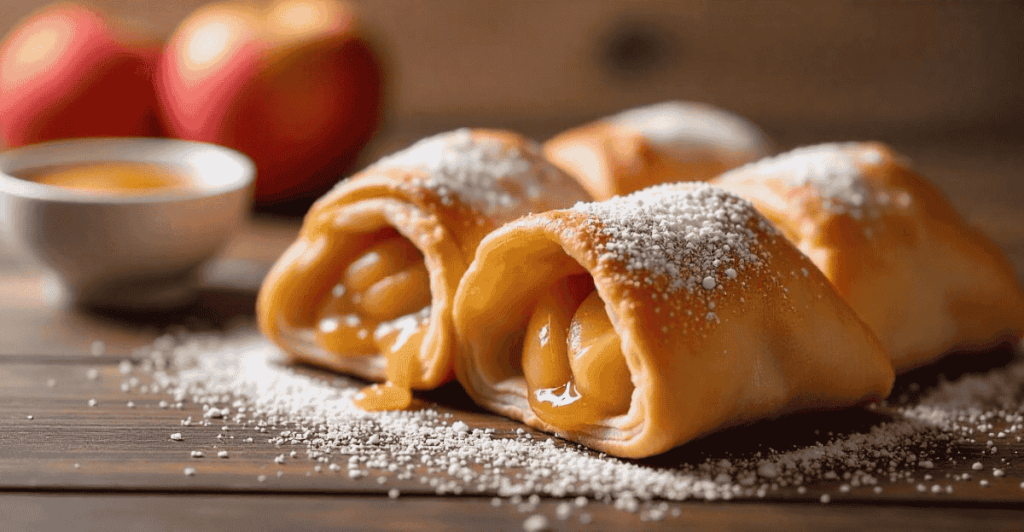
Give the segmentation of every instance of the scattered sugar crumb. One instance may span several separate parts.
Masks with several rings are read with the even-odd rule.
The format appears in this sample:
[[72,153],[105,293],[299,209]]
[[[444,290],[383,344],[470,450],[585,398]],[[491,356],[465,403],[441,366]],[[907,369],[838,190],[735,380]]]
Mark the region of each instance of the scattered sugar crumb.
[[[836,482],[828,501],[838,492],[882,494],[886,485],[911,483],[910,488],[928,496],[953,493],[955,483],[972,481],[969,473],[933,479],[931,474],[963,445],[1005,449],[1024,429],[1020,390],[1024,388],[1024,356],[982,374],[970,374],[918,391],[905,401],[877,406],[886,419],[849,435],[821,432],[819,442],[783,451],[767,449],[750,456],[714,456],[664,469],[611,458],[519,428],[505,434],[475,428],[431,407],[401,412],[365,412],[351,404],[362,383],[334,375],[312,375],[283,364],[284,354],[253,330],[228,335],[183,336],[139,358],[139,367],[152,377],[154,393],[167,394],[173,404],[190,403],[227,412],[218,424],[260,433],[257,443],[279,448],[274,462],[309,460],[337,474],[348,470],[342,481],[366,479],[417,480],[438,494],[492,494],[491,505],[507,502],[527,514],[536,511],[541,497],[561,498],[573,507],[582,509],[593,498],[645,520],[658,520],[676,511],[659,505],[659,501],[761,499],[783,488],[805,493],[819,482]],[[1009,463],[1012,451],[1001,450],[991,460]],[[963,463],[975,472],[985,469],[981,461]],[[559,504],[554,515],[559,518],[565,511]]]
[[525,532],[542,532],[550,530],[549,520],[546,516],[539,514],[534,514],[525,519],[522,526]]

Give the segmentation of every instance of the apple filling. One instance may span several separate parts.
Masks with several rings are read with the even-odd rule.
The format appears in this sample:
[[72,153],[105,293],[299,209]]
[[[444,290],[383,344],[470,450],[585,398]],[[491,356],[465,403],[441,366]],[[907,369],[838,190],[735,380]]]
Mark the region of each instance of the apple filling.
[[568,427],[596,423],[605,418],[626,413],[629,409],[634,387],[621,347],[620,339],[611,322],[590,276],[583,274],[565,277],[552,285],[537,301],[527,326],[523,347],[522,365],[531,407],[538,417],[555,426]]
[[366,410],[389,410],[406,408],[411,400],[410,387],[412,376],[418,369],[419,353],[429,316],[431,297],[428,274],[421,252],[410,242],[391,229],[381,232],[382,238],[366,249],[344,268],[339,281],[325,297],[315,315],[315,343],[324,349],[342,356],[365,356],[380,353],[386,358],[387,384],[368,387],[357,396],[356,403]]

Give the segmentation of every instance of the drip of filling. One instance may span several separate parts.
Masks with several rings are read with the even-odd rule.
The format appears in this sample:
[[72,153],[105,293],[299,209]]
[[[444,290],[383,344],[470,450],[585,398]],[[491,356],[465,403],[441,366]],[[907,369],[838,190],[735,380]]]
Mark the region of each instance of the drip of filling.
[[356,398],[357,405],[367,410],[395,410],[407,408],[412,401],[410,388],[413,376],[419,369],[419,352],[429,319],[431,298],[428,273],[421,253],[405,238],[390,230],[382,234],[383,238],[372,245],[346,267],[338,284],[333,287],[316,314],[316,342],[320,347],[343,356],[365,356],[380,353],[386,358],[387,383],[366,388]]
[[565,428],[598,422],[607,417],[628,412],[633,391],[631,376],[621,350],[621,344],[589,275],[573,275],[556,282],[538,301],[528,324],[523,349],[523,370],[532,409],[540,418],[553,425]]

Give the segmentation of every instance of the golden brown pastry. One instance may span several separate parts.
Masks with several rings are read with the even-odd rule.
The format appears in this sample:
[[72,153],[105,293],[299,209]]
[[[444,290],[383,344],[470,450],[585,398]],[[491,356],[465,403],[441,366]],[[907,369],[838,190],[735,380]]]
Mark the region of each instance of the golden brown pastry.
[[705,181],[727,170],[768,155],[771,150],[766,136],[752,123],[732,113],[705,104],[671,101],[632,109],[562,133],[544,144],[545,155],[553,162],[577,178],[595,199],[602,200],[636,191],[656,184],[684,181]]
[[315,203],[305,218],[299,237],[276,263],[263,284],[256,307],[262,333],[296,358],[375,381],[389,380],[389,385],[368,388],[356,401],[367,409],[400,409],[410,404],[410,389],[431,389],[451,379],[455,345],[450,318],[454,292],[482,237],[501,224],[526,214],[570,205],[588,196],[573,180],[541,157],[539,145],[510,132],[464,129],[429,138],[384,159],[342,183]]
[[983,349],[1005,341],[1017,341],[1024,333],[1024,291],[1007,259],[988,238],[968,226],[938,189],[910,169],[907,162],[880,143],[843,143],[805,147],[731,171],[713,182],[747,198],[819,267],[888,350],[898,373],[929,363],[949,351]]
[[600,203],[579,203],[574,208],[532,215],[503,226],[484,239],[455,296],[454,324],[462,346],[455,373],[471,397],[485,408],[613,455],[632,458],[650,456],[722,428],[798,410],[842,407],[886,396],[893,382],[893,369],[880,344],[816,268],[744,199],[701,182],[660,186]]

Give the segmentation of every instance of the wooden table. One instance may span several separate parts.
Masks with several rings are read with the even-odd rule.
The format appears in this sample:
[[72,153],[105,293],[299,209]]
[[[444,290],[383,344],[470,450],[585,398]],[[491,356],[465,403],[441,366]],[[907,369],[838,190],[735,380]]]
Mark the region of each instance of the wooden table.
[[[255,217],[213,265],[199,304],[178,313],[143,315],[95,315],[62,306],[45,274],[29,264],[0,254],[0,530],[280,530],[284,529],[419,530],[522,530],[523,520],[533,512],[548,515],[552,530],[677,529],[723,530],[732,529],[1023,530],[1024,520],[1024,444],[1009,450],[1006,476],[984,489],[973,483],[958,484],[955,494],[921,493],[912,483],[892,484],[880,496],[864,490],[841,494],[837,484],[816,486],[810,495],[784,489],[760,499],[713,503],[693,501],[669,504],[671,511],[662,521],[642,521],[639,515],[594,502],[585,509],[594,521],[588,525],[578,519],[581,510],[565,521],[553,518],[558,500],[546,499],[527,514],[508,502],[493,507],[491,494],[437,497],[430,488],[403,484],[400,499],[388,498],[389,485],[314,472],[311,463],[276,467],[272,458],[281,451],[268,444],[242,443],[253,431],[240,430],[226,440],[217,440],[218,427],[193,428],[190,436],[201,444],[231,450],[232,460],[206,459],[204,475],[189,478],[181,472],[195,461],[168,437],[186,415],[201,416],[197,405],[187,403],[182,410],[160,407],[161,396],[122,392],[118,364],[170,327],[216,328],[251,319],[254,297],[263,275],[298,230],[298,221]],[[1024,158],[1021,139],[1006,135],[959,135],[952,137],[888,139],[946,191],[970,221],[987,231],[1009,255],[1018,271],[1024,273]],[[794,417],[739,430],[743,438],[774,440],[808,420],[827,423],[835,431],[861,429],[865,421],[850,413],[829,418]],[[518,424],[480,412],[458,409],[459,391],[450,389],[425,397],[474,427],[494,427],[500,435],[521,428]],[[725,440],[712,438],[648,463],[659,465],[688,460]],[[900,391],[930,385],[939,370],[918,372],[897,384]],[[997,353],[976,364],[1005,364]],[[979,442],[978,448],[960,448],[960,454],[985,453]],[[833,494],[830,505],[818,502],[822,491]],[[940,478],[949,466],[937,465],[933,476]],[[779,136],[787,146],[804,139]],[[985,367],[968,367],[961,371],[985,371]]]

